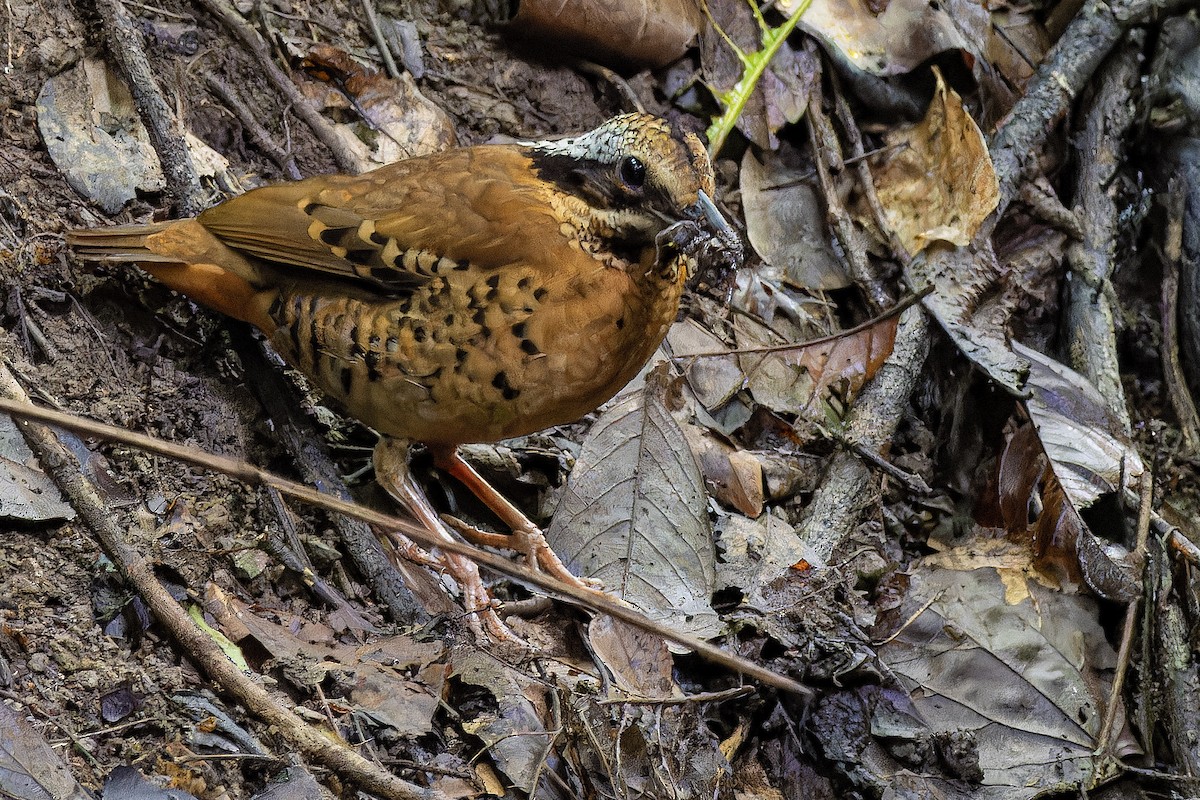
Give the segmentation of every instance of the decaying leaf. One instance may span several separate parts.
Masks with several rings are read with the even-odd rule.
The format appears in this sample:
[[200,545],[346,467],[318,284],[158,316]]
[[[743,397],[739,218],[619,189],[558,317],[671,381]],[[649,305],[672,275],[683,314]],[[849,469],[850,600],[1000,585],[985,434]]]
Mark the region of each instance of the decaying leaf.
[[660,637],[608,616],[598,616],[589,623],[587,641],[594,657],[608,670],[614,686],[620,692],[635,698],[669,698],[683,696],[673,678],[673,659],[665,643]]
[[767,586],[783,577],[803,562],[817,569],[826,565],[810,546],[805,544],[792,526],[777,516],[765,515],[756,520],[736,515],[727,515],[720,520],[718,542],[722,556],[718,571],[719,587],[739,590],[744,598],[744,604],[765,611],[771,607]]
[[5,704],[0,704],[0,796],[22,800],[84,800],[90,796],[75,780],[71,772],[51,747],[24,716],[15,712]]
[[825,234],[825,212],[816,187],[805,180],[813,171],[786,163],[781,156],[766,152],[761,163],[748,148],[742,160],[740,183],[748,238],[757,253],[766,263],[775,267],[795,285],[809,289],[831,290],[849,286],[849,278]]
[[547,532],[547,540],[575,573],[599,579],[607,590],[655,618],[696,635],[715,635],[720,623],[709,604],[714,579],[715,561],[702,474],[679,426],[661,400],[661,378],[625,395],[602,413],[585,440],[558,509]]
[[1084,376],[1045,355],[1015,342],[1012,349],[1031,364],[1028,382],[1029,397],[1025,402],[1025,408],[1037,428],[1038,435],[1056,475],[1074,506],[1079,509],[1087,508],[1102,494],[1116,491],[1124,481],[1126,486],[1134,486],[1144,470],[1141,459],[1119,417],[1110,411],[1102,395]]
[[[1095,601],[1080,595],[1067,595],[1027,581],[1020,595],[1013,596],[998,568],[985,566],[964,570],[942,567],[934,560],[916,564],[908,575],[909,587],[900,606],[888,615],[889,624],[877,634],[884,642],[878,654],[898,678],[930,730],[971,732],[984,779],[970,796],[1011,800],[1033,797],[1052,789],[1087,786],[1096,767],[1095,748],[1115,655],[1098,623]],[[944,781],[928,777],[931,792],[946,791]]]
[[369,715],[403,736],[418,736],[429,732],[433,715],[438,706],[447,669],[441,662],[443,651],[441,643],[421,643],[408,636],[385,637],[358,648],[336,643],[332,631],[320,624],[311,622],[301,624],[298,630],[265,619],[244,603],[210,584],[206,591],[206,609],[216,617],[226,635],[246,649],[251,643],[256,652],[265,653],[295,686],[310,687],[321,682],[331,672],[338,674],[340,681],[351,687],[348,698],[355,710]]
[[482,740],[495,764],[507,777],[509,781],[530,796],[540,795],[534,782],[545,779],[544,760],[552,755],[551,746],[554,740],[545,728],[538,708],[545,712],[545,702],[540,699],[545,694],[545,688],[540,682],[534,681],[513,666],[474,646],[454,648],[451,659],[453,672],[463,682],[480,688],[495,698],[496,711],[482,710],[472,718],[463,721],[463,729]]
[[[410,75],[404,73],[396,79],[362,65],[345,52],[331,45],[319,44],[311,46],[304,59],[305,69],[314,77],[327,83],[320,99],[327,107],[351,105],[362,121],[358,124],[341,124],[335,128],[360,159],[360,172],[393,162],[438,151],[454,145],[457,141],[453,123],[442,108],[423,96]],[[306,84],[308,91],[323,84]]]
[[999,186],[982,133],[964,106],[960,96],[946,85],[938,70],[934,69],[937,82],[934,98],[924,119],[915,125],[889,134],[887,141],[896,147],[881,169],[874,171],[873,178],[889,224],[910,254],[920,253],[931,241],[943,241],[962,247],[971,241],[985,218],[998,206]]
[[872,377],[891,353],[897,328],[897,316],[892,316],[848,332],[812,342],[786,346],[778,343],[765,326],[746,318],[738,318],[735,322],[739,348],[736,352],[739,364],[745,372],[749,389],[756,401],[776,412],[797,415],[809,420],[823,420],[825,416],[823,405],[835,390],[847,401]]
[[755,4],[737,0],[708,0],[707,5],[713,23],[704,30],[701,42],[701,63],[706,83],[724,111],[707,130],[711,153],[719,152],[726,138],[735,126],[753,143],[764,150],[774,149],[778,144],[775,133],[786,124],[798,121],[806,109],[813,76],[816,72],[812,54],[791,48],[787,39],[803,11],[797,10],[781,25],[771,29]]

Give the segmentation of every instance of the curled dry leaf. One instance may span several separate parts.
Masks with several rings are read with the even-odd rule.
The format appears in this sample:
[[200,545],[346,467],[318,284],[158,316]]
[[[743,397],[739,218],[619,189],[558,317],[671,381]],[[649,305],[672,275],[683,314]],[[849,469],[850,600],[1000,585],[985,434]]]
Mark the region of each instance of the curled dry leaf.
[[510,32],[554,50],[587,57],[623,70],[639,67],[662,67],[681,57],[699,33],[704,21],[699,6],[692,0],[521,0],[509,27]]
[[762,513],[764,500],[764,483],[762,466],[754,454],[737,448],[716,434],[701,426],[689,423],[681,426],[692,452],[697,455],[705,482],[713,497],[725,506],[736,510],[750,517],[756,517]]
[[1100,542],[1078,513],[1104,495],[1132,485],[1145,470],[1117,415],[1111,412],[1097,390],[1083,376],[1044,355],[1016,343],[1013,349],[1031,364],[1028,386],[1030,395],[1023,405],[1033,424],[1018,428],[1009,438],[999,464],[998,484],[1000,513],[1009,532],[1024,540],[1031,531],[1036,566],[1057,578],[1065,586],[1086,585],[1105,599],[1127,602],[1138,596],[1141,588],[1122,550]]
[[[318,99],[326,106],[344,106],[348,103],[363,123],[338,125],[336,129],[358,156],[360,171],[370,170],[381,165],[438,151],[454,145],[457,140],[452,120],[444,110],[421,93],[410,75],[406,73],[395,79],[362,65],[347,53],[331,45],[317,44],[310,49],[303,60],[304,69],[311,77],[328,85]],[[315,84],[305,87],[311,96]]]
[[824,404],[835,390],[847,401],[876,373],[890,354],[894,345],[898,317],[891,316],[850,331],[805,344],[780,346],[764,325],[742,317],[735,322],[740,348],[734,353],[746,375],[747,384],[756,401],[776,412],[798,415],[810,421],[822,421],[825,416]]
[[968,244],[974,237],[983,221],[999,204],[999,186],[983,135],[963,104],[960,96],[946,85],[939,71],[934,69],[936,80],[935,96],[924,119],[915,125],[889,134],[887,143],[897,146],[881,169],[872,175],[889,224],[910,254],[917,254],[933,241],[944,241],[960,247]]
[[650,374],[644,387],[621,396],[603,413],[588,433],[546,537],[551,545],[575,573],[601,580],[607,590],[654,618],[698,636],[714,636],[721,624],[709,605],[715,574],[715,560],[702,473],[683,433],[663,402],[665,364]]
[[1000,461],[998,481],[1000,508],[1006,528],[1017,540],[1031,543],[1033,563],[1037,569],[1053,577],[1061,588],[1078,590],[1086,585],[1100,596],[1113,601],[1127,602],[1138,596],[1140,587],[1135,575],[1123,558],[1099,543],[1067,496],[1038,438],[1035,426],[1027,425],[1015,431],[1009,440]]
[[1040,440],[1059,480],[1071,501],[1079,510],[1088,507],[1102,494],[1115,491],[1122,486],[1133,486],[1144,471],[1143,464],[1121,419],[1109,409],[1103,397],[1087,378],[1058,361],[1014,341],[1013,350],[1031,364],[1027,387],[1029,394],[1024,407],[1037,427]]

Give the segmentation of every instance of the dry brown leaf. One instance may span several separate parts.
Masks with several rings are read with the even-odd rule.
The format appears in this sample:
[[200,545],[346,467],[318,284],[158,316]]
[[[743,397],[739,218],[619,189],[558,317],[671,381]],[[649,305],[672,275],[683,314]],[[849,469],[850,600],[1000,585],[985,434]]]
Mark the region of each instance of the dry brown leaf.
[[709,605],[715,573],[715,560],[702,473],[683,433],[662,400],[665,364],[648,375],[645,387],[622,396],[605,410],[589,431],[547,535],[549,543],[575,573],[601,580],[607,590],[654,618],[698,636],[715,635],[721,624]]
[[898,317],[892,316],[844,334],[825,338],[811,343],[783,347],[774,343],[770,332],[761,324],[745,318],[738,318],[735,323],[740,349],[734,352],[746,373],[748,386],[756,401],[777,412],[799,415],[810,420],[824,420],[824,404],[833,389],[849,400],[874,375],[893,349]]
[[999,186],[983,135],[965,108],[959,95],[946,85],[939,71],[934,68],[937,84],[934,98],[923,120],[907,129],[898,129],[887,136],[889,144],[898,146],[882,169],[875,170],[873,178],[889,224],[910,254],[918,253],[934,241],[944,241],[960,247],[970,243],[984,220],[999,204]]
[[593,654],[600,663],[608,669],[616,688],[629,696],[641,698],[658,698],[681,697],[682,693],[673,678],[673,660],[665,641],[660,637],[602,614],[588,624],[588,643]]
[[508,30],[524,39],[534,40],[542,47],[587,57],[623,70],[633,67],[661,67],[681,57],[696,38],[703,23],[703,17],[695,0],[521,0]]

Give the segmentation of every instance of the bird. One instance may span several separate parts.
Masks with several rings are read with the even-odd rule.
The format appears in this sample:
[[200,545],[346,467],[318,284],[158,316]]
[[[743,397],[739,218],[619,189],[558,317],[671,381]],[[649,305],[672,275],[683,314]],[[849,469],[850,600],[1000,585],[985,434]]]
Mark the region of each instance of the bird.
[[[458,456],[457,445],[499,441],[575,421],[609,400],[644,367],[676,318],[685,283],[706,256],[740,262],[741,242],[717,207],[712,164],[698,136],[663,118],[638,112],[618,115],[587,132],[558,138],[458,147],[393,163],[358,175],[331,174],[257,188],[214,206],[193,218],[71,231],[66,240],[84,260],[135,264],[162,283],[200,304],[258,328],[277,352],[348,413],[382,435],[374,456],[377,479],[425,525],[444,537],[451,535],[406,471],[406,443],[421,442],[432,452],[435,465],[462,481],[513,533],[490,534],[456,523],[459,532],[477,542],[526,552],[534,567],[584,586],[558,559],[533,523]],[[447,566],[463,588],[463,604],[485,612],[490,600],[472,563],[447,556]]]

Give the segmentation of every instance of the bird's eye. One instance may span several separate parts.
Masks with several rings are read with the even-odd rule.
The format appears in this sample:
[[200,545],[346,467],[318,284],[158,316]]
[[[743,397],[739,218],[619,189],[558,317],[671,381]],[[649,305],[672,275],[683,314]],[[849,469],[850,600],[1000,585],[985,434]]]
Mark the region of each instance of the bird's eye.
[[641,188],[644,184],[646,176],[646,169],[644,164],[637,158],[633,156],[627,156],[621,161],[619,169],[619,174],[622,181],[628,186],[635,189]]

